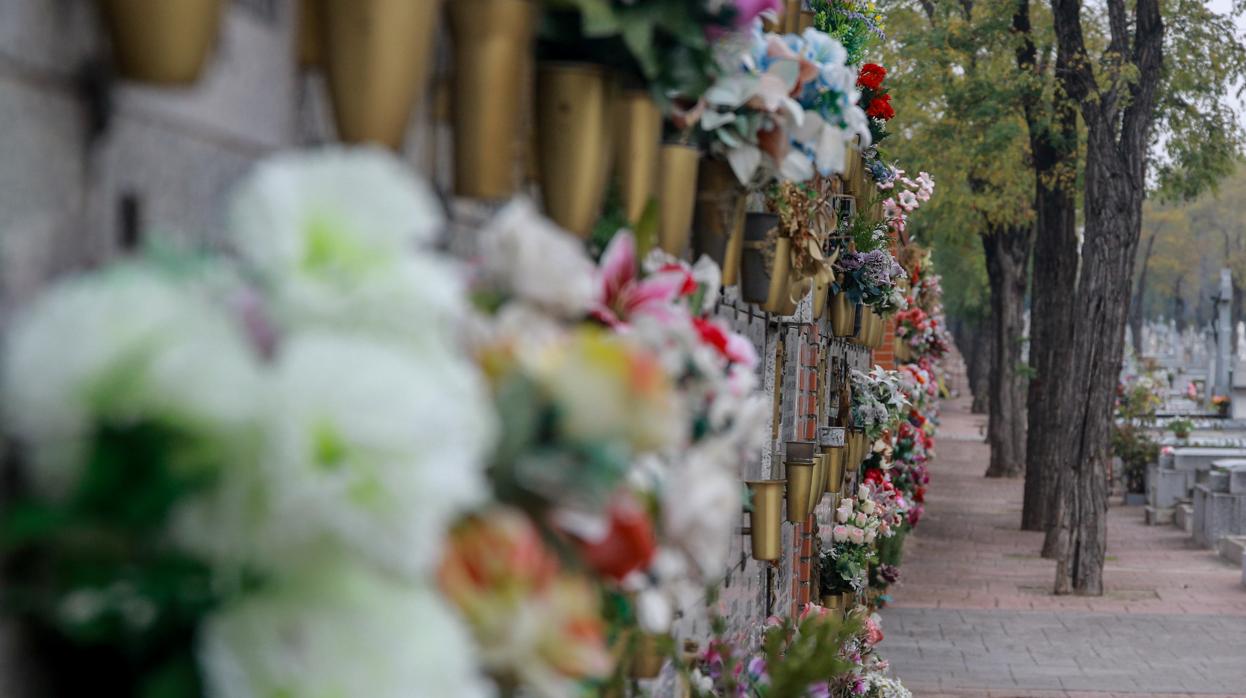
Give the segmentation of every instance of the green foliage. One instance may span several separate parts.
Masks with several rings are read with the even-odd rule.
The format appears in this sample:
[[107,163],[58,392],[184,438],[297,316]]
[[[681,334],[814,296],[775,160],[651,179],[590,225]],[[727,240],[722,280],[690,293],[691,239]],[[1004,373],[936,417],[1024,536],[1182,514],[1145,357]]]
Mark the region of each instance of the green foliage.
[[807,695],[809,686],[846,672],[852,666],[838,651],[860,632],[860,623],[854,619],[842,620],[833,615],[822,618],[811,616],[800,622],[793,633],[792,621],[785,619],[783,624],[767,630],[763,644],[763,648],[771,684],[761,694],[769,698],[801,698]]
[[610,66],[632,81],[648,85],[656,98],[664,99],[673,94],[695,100],[712,84],[717,67],[705,27],[729,25],[732,16],[726,11],[709,11],[704,3],[681,0],[546,0],[540,32],[542,55],[560,60],[579,60]]
[[1238,85],[1237,97],[1242,97],[1241,86],[1246,79],[1246,46],[1231,14],[1218,14],[1202,0],[1167,0],[1163,5],[1165,32],[1163,79],[1152,148],[1156,193],[1163,201],[1190,200],[1207,190],[1215,191],[1222,180],[1234,171],[1245,142],[1241,114],[1225,97]]
[[1168,422],[1167,426],[1167,430],[1172,432],[1176,436],[1181,437],[1188,436],[1193,429],[1194,423],[1188,418],[1179,417]]
[[207,564],[171,547],[162,535],[173,508],[211,483],[218,463],[191,437],[164,425],[142,423],[99,427],[75,487],[64,499],[23,494],[7,509],[0,530],[8,571],[4,593],[4,608],[39,629],[47,651],[65,661],[82,661],[83,656],[104,654],[112,681],[134,693],[155,696],[196,695],[199,678],[193,660],[193,635],[200,619],[225,600],[230,590],[222,588]]

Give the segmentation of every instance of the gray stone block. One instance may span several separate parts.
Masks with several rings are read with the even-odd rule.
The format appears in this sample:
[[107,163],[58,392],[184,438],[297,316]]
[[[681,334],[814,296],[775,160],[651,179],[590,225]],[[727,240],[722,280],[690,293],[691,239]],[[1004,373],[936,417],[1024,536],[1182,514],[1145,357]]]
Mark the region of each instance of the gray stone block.
[[1189,495],[1188,472],[1160,467],[1155,469],[1154,476],[1148,480],[1149,502],[1151,506],[1160,509],[1167,509],[1175,506],[1179,500]]
[[1206,471],[1205,478],[1205,483],[1212,492],[1229,493],[1229,472],[1218,470]]
[[1159,525],[1167,525],[1172,524],[1175,514],[1175,507],[1158,508],[1153,506],[1147,506],[1145,510],[1145,520],[1147,524],[1152,526]]
[[1207,485],[1197,485],[1194,490],[1192,534],[1197,545],[1207,548],[1216,548],[1220,539],[1227,535],[1246,533],[1246,495],[1233,495],[1226,492],[1217,492]]
[[1246,553],[1246,536],[1241,536],[1229,535],[1219,539],[1216,548],[1221,558],[1231,563],[1235,563],[1242,559],[1243,553]]
[[1188,503],[1181,503],[1176,508],[1174,518],[1174,525],[1187,533],[1191,533],[1193,529],[1193,506]]

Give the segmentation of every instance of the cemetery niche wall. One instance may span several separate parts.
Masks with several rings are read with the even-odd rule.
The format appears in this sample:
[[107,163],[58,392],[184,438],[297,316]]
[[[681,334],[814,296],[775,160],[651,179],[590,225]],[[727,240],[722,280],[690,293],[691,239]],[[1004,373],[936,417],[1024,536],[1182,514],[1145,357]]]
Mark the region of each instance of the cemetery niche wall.
[[[163,680],[185,695],[337,690],[348,696],[409,692],[412,677],[431,696],[596,689],[607,695],[721,693],[739,665],[747,682],[776,682],[811,671],[831,695],[904,691],[874,648],[904,536],[919,520],[933,450],[945,337],[938,276],[904,224],[935,189],[926,173],[910,178],[879,154],[893,110],[882,66],[866,62],[867,40],[847,53],[836,37],[882,35],[882,18],[839,3],[776,3],[765,19],[707,12],[688,18],[707,32],[673,38],[701,81],[670,85],[658,45],[612,47],[623,63],[584,61],[602,47],[571,18],[525,0],[456,0],[452,3],[199,2],[191,16],[151,12],[138,26],[116,8],[17,0],[1,11],[0,98],[16,115],[1,135],[0,229],[5,229],[2,322],[16,349],[5,356],[6,387],[26,411],[9,429],[34,484],[5,494],[12,502],[115,535],[151,556],[84,560],[67,529],[39,529],[22,552],[104,575],[89,583],[48,585],[32,567],[5,579],[30,602],[13,619],[33,631],[29,663],[5,663],[17,680],[127,693]],[[70,418],[91,454],[61,452],[46,408],[107,377],[117,388]],[[713,61],[704,38],[722,33],[764,59],[750,73]],[[151,457],[106,483],[74,475],[139,447]],[[198,40],[175,58],[148,34],[189,20]],[[800,98],[763,108],[767,75]],[[162,358],[131,374],[118,369],[150,343]],[[136,514],[111,508],[138,492],[160,505]],[[170,465],[191,458],[212,477],[183,479]],[[100,600],[81,616],[57,616],[67,599]],[[433,426],[418,434],[374,428],[370,420]],[[793,147],[774,152],[761,136],[780,128]],[[337,647],[340,636],[375,637],[376,645]],[[99,332],[71,342],[63,333],[89,324]],[[235,495],[255,505],[255,520],[237,513]],[[151,623],[112,622],[137,607]],[[73,464],[46,484],[48,462]],[[115,662],[119,642],[143,648]],[[92,366],[89,376],[65,374],[69,364]],[[52,672],[70,660],[92,671]],[[341,149],[336,141],[389,145]]]

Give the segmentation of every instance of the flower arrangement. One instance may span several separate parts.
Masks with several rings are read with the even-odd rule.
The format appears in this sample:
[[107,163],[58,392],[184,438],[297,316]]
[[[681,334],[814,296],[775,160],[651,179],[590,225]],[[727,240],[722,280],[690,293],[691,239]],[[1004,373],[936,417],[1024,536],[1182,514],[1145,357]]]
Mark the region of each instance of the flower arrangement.
[[823,33],[811,28],[800,35],[781,35],[763,32],[760,21],[753,24],[747,45],[741,48],[731,41],[720,42],[718,59],[720,74],[698,105],[682,114],[678,123],[685,127],[698,125],[697,135],[709,152],[728,161],[741,184],[758,188],[773,179],[796,182],[808,181],[816,172],[826,175],[843,171],[847,141],[858,135],[868,138],[868,119],[857,104],[857,94],[842,46]]
[[820,583],[821,595],[827,595],[847,591],[863,591],[868,583],[869,565],[877,560],[877,550],[874,544],[879,536],[889,535],[889,525],[885,523],[869,488],[863,486],[856,497],[846,497],[835,511],[835,523],[830,531],[830,543],[824,547],[821,559],[822,574]]
[[480,502],[486,457],[498,430],[483,380],[456,346],[454,318],[467,304],[455,267],[429,249],[443,219],[431,191],[380,150],[332,151],[276,157],[256,169],[234,196],[229,228],[241,263],[153,253],[54,286],[14,323],[4,367],[10,429],[24,443],[28,481],[2,523],[11,554],[28,561],[5,580],[10,593],[22,600],[20,618],[49,640],[41,655],[58,667],[90,664],[107,670],[53,675],[72,694],[84,688],[124,696],[160,688],[181,695],[309,694],[400,695],[415,676],[432,692],[471,696],[490,694],[475,666],[467,627],[440,601],[433,577],[445,536],[456,517]]
[[1194,427],[1193,421],[1187,418],[1178,417],[1169,421],[1167,425],[1167,430],[1171,431],[1177,439],[1187,439]]
[[798,183],[785,182],[774,185],[767,198],[767,206],[773,212],[778,214],[780,219],[779,234],[791,238],[791,269],[796,279],[813,281],[822,284],[829,283],[833,276],[834,256],[826,253],[829,234],[834,227],[834,220],[830,205],[833,194],[826,179],[817,178],[810,183]]
[[865,63],[860,68],[856,84],[861,90],[860,103],[864,105],[865,113],[870,119],[871,144],[877,146],[889,135],[885,126],[895,115],[895,111],[890,102],[890,95],[883,85],[887,72],[883,66],[873,63]]
[[888,250],[876,249],[868,252],[847,251],[839,255],[838,267],[843,273],[843,283],[836,282],[835,293],[846,293],[852,302],[867,305],[884,314],[896,311],[903,305],[904,295],[898,284],[907,276],[905,272]]
[[848,62],[853,65],[859,65],[870,44],[875,40],[885,40],[885,21],[874,0],[812,0],[811,7],[815,12],[815,26],[824,31],[841,42],[849,52]]
[[898,373],[876,366],[868,373],[853,369],[850,373],[850,380],[852,391],[851,418],[857,427],[865,429],[867,437],[872,441],[877,441],[883,434],[897,423],[905,406],[909,404],[900,387]]
[[949,340],[946,330],[942,327],[938,316],[931,316],[918,306],[913,305],[896,313],[896,337],[907,344],[917,358],[928,357],[935,359],[942,358],[949,349]]

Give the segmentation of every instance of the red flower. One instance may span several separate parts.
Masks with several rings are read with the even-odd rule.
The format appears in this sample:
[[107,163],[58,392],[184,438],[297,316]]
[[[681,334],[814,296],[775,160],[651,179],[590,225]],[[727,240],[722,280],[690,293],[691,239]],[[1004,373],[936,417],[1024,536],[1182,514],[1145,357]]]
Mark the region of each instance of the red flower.
[[880,87],[887,73],[886,69],[880,65],[872,63],[868,63],[861,66],[857,83],[861,87],[871,90],[878,90]]
[[631,497],[616,500],[610,507],[609,529],[604,538],[596,541],[581,540],[579,548],[588,565],[601,574],[620,581],[633,571],[647,567],[656,551],[656,539],[652,524],[646,512]]
[[691,295],[697,291],[698,285],[691,273],[685,266],[675,263],[668,263],[659,269],[659,272],[664,273],[671,272],[684,274],[684,280],[679,292],[679,296],[687,296]]
[[754,349],[749,341],[742,336],[729,331],[720,323],[709,319],[696,317],[692,319],[693,326],[697,331],[702,342],[714,348],[724,357],[731,362],[739,364],[751,369],[756,363],[757,357]]
[[866,110],[866,114],[871,117],[885,120],[889,120],[895,116],[894,108],[890,104],[890,94],[884,94],[873,99]]

